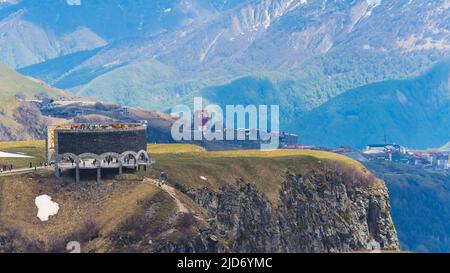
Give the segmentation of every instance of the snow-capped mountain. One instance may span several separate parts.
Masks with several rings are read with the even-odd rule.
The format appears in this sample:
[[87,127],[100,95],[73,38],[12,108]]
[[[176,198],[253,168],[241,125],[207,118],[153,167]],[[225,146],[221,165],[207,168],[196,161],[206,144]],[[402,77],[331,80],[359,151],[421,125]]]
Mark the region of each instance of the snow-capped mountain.
[[81,95],[159,110],[167,110],[177,103],[190,101],[193,96],[202,95],[219,104],[231,103],[280,104],[283,113],[282,122],[288,129],[297,128],[298,117],[349,89],[384,80],[412,78],[425,72],[434,64],[449,57],[450,47],[450,0],[427,1],[419,0],[211,0],[138,0],[134,1],[118,0],[79,0],[75,1],[57,0],[48,1],[24,0],[14,4],[10,3],[0,10],[0,61],[22,72]]

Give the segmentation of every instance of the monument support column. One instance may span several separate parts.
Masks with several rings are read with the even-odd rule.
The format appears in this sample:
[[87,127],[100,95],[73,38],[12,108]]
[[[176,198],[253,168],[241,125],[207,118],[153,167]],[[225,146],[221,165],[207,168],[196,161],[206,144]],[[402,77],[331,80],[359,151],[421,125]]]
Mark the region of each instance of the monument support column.
[[123,164],[120,160],[119,165],[119,174],[122,175],[123,171]]
[[55,164],[55,176],[58,178],[62,177],[61,176],[61,174],[59,168],[59,164],[57,161]]
[[101,182],[101,165],[99,166],[97,166],[97,182]]
[[79,161],[80,160],[76,159],[76,183],[79,183],[80,181],[80,170]]

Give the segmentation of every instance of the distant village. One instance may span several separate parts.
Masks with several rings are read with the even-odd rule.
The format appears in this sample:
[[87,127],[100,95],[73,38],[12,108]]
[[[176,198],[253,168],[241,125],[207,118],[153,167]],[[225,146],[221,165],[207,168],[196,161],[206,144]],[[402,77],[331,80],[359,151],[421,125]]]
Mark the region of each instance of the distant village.
[[352,158],[361,162],[374,161],[386,161],[407,164],[427,169],[441,171],[450,171],[450,149],[440,148],[442,149],[434,149],[420,150],[412,149],[396,144],[371,144],[366,146],[364,150],[356,150],[349,147],[341,147],[336,149],[332,149],[315,146],[295,145],[287,146],[284,148],[297,149],[304,149],[328,151],[344,155]]

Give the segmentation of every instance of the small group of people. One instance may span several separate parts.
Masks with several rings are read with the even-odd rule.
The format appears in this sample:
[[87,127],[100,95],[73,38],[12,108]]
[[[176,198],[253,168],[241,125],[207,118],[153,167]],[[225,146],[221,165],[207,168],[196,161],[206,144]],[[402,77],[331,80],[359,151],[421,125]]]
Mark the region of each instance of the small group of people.
[[44,167],[48,167],[48,163],[42,163],[41,161],[40,165],[36,164],[33,166],[33,162],[29,162],[29,169],[33,169],[33,167],[35,171],[37,170],[38,166]]
[[13,166],[12,164],[8,166],[6,165],[2,165],[0,169],[0,173],[4,172],[11,171],[13,170]]
[[119,163],[119,159],[117,158],[116,157],[115,162],[114,161],[114,157],[110,156],[107,156],[109,157],[105,157],[107,158],[103,160],[103,163],[106,164],[110,165],[111,163],[115,163]]
[[141,154],[139,160],[143,162],[148,163],[148,158],[143,154]]
[[131,164],[136,164],[137,162],[135,158],[133,157],[134,158],[127,157],[124,159],[126,164],[130,164],[131,161],[133,163]]
[[[42,162],[37,164],[33,164],[33,162],[29,162],[28,164],[28,168],[37,170],[38,166],[47,168],[50,165],[46,162]],[[9,172],[14,170],[14,166],[11,164],[9,165],[0,165],[0,173],[6,172],[10,171]]]

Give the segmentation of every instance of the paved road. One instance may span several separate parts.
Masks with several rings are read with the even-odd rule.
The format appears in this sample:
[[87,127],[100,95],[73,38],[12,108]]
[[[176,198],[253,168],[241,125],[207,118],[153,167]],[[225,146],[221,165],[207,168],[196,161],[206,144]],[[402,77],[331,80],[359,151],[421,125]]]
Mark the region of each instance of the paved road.
[[52,167],[40,167],[34,168],[34,167],[32,168],[26,168],[18,169],[14,169],[11,171],[0,172],[0,177],[7,176],[9,176],[23,174],[34,172],[36,170],[46,169],[50,169]]

